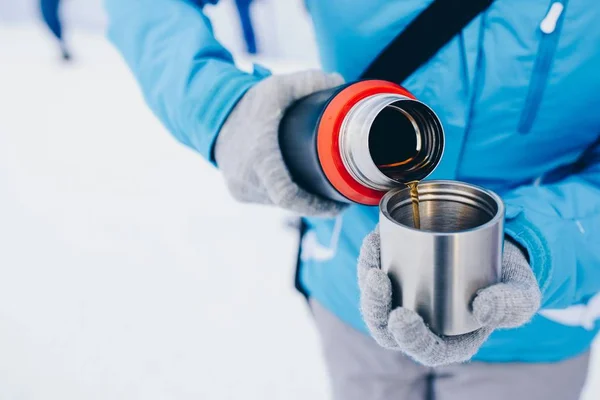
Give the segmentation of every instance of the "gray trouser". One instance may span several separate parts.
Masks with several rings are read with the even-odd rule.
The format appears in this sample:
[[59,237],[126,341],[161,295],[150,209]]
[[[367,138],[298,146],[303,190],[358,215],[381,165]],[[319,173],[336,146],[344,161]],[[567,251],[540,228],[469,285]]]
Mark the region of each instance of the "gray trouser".
[[381,348],[369,337],[345,324],[316,301],[311,300],[311,306],[321,338],[325,360],[329,371],[334,400],[531,400],[574,400],[578,399],[585,383],[588,369],[589,352],[561,362],[553,363],[491,363],[475,362],[432,369],[417,364],[400,353]]

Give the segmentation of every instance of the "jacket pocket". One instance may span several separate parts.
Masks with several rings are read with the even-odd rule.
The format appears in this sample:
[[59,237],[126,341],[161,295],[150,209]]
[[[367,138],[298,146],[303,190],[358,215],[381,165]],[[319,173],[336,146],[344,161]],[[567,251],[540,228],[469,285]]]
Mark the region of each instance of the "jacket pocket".
[[548,11],[540,23],[539,28],[542,37],[539,44],[537,55],[530,80],[529,88],[524,107],[518,125],[518,132],[522,134],[528,133],[531,129],[538,112],[548,78],[555,52],[557,47],[563,20],[568,0],[552,1]]

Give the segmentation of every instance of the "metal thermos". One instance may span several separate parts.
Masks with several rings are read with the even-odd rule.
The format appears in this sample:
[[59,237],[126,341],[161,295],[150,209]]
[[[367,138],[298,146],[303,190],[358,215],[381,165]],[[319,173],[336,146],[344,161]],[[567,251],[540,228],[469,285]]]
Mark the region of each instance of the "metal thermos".
[[402,306],[417,312],[435,333],[446,335],[458,335],[473,331],[481,327],[472,315],[470,306],[478,290],[499,282],[500,278],[503,243],[504,204],[495,193],[470,184],[453,181],[426,181],[419,184],[419,205],[421,229],[414,229],[410,196],[407,188],[389,191],[381,200],[380,208],[381,265],[392,281],[395,306]]
[[425,178],[435,169],[441,158],[444,146],[444,134],[440,120],[428,106],[418,101],[407,90],[391,82],[368,79],[312,94],[294,103],[284,114],[279,129],[279,142],[284,160],[295,182],[306,190],[323,197],[342,202],[352,202],[367,205],[377,205],[386,192],[407,182]]

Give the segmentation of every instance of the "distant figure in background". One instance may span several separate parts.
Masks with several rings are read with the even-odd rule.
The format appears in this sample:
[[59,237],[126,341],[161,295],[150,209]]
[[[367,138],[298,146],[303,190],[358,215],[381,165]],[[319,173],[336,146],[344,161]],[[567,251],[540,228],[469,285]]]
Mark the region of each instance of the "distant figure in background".
[[42,18],[54,36],[57,38],[61,53],[61,57],[65,62],[71,60],[71,54],[67,48],[63,36],[62,25],[59,14],[60,0],[40,0],[40,7]]
[[[71,53],[68,49],[63,36],[63,27],[60,15],[60,10],[61,0],[40,0],[40,9],[42,18],[51,32],[58,41],[62,59],[66,61],[71,60]],[[235,3],[239,18],[243,37],[246,45],[246,49],[249,54],[256,54],[258,50],[254,30],[250,13],[250,7],[253,0],[235,0]],[[218,0],[213,0],[208,2],[216,3]]]
[[256,54],[258,50],[257,47],[255,35],[254,30],[252,23],[250,11],[250,6],[253,0],[235,0],[236,5],[238,12],[243,35],[246,45],[247,52],[250,54]]

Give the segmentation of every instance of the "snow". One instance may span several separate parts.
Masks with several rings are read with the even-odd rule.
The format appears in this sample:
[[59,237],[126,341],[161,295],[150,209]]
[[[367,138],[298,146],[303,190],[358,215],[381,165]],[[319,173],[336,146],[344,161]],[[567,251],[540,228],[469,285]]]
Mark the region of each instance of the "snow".
[[[0,398],[12,400],[141,399],[328,399],[328,385],[317,336],[306,306],[292,288],[296,233],[285,227],[286,214],[268,208],[238,205],[229,197],[217,173],[196,154],[175,142],[146,108],[133,79],[114,50],[100,36],[81,33],[73,37],[75,64],[61,65],[51,43],[39,28],[0,27],[0,208]],[[591,388],[585,400],[598,399],[598,388]],[[271,66],[282,71],[294,67],[280,63]]]
[[177,144],[147,110],[131,76],[114,51],[101,38],[80,36],[82,42],[76,43],[76,65],[62,66],[49,45],[36,31],[3,29],[0,34],[1,47],[6,50],[0,68],[0,184],[0,399],[306,399],[325,399],[327,392],[325,371],[320,358],[317,337],[304,301],[292,289],[296,233],[285,228],[285,215],[267,208],[242,206],[230,199],[216,172],[195,153]]

